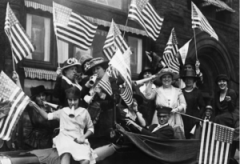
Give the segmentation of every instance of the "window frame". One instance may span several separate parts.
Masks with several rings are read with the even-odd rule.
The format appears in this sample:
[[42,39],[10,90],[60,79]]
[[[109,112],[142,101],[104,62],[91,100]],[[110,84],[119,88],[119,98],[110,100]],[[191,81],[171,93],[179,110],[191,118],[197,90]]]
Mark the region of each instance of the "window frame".
[[50,60],[49,62],[45,61],[41,61],[33,60],[25,58],[23,60],[23,66],[37,68],[45,69],[50,70],[54,70],[56,69],[58,64],[57,61],[57,50],[55,36],[53,26],[53,21],[52,14],[47,12],[41,11],[43,10],[38,10],[30,8],[26,8],[25,6],[26,11],[24,19],[25,19],[24,24],[25,29],[26,29],[27,23],[27,14],[30,14],[38,16],[45,17],[50,19],[50,30],[51,34],[50,39]]

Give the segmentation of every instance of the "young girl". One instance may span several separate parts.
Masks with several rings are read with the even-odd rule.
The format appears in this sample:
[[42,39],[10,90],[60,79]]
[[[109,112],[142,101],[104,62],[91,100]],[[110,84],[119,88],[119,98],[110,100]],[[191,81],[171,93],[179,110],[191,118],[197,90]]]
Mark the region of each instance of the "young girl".
[[[87,139],[91,135],[92,135],[94,131],[93,124],[89,115],[88,111],[84,108],[79,107],[79,103],[80,91],[77,87],[74,86],[66,90],[67,101],[69,106],[55,112],[47,114],[47,113],[39,108],[36,108],[42,116],[46,119],[51,120],[56,119],[60,121],[60,131],[58,135],[53,140],[53,145],[57,150],[61,160],[61,164],[70,164],[71,155],[75,161],[79,161],[82,164],[90,164],[95,163],[95,156],[93,152]],[[75,109],[73,113],[74,117],[70,117],[73,108]],[[32,102],[31,101],[31,105],[37,106]],[[86,128],[86,132],[84,132]]]

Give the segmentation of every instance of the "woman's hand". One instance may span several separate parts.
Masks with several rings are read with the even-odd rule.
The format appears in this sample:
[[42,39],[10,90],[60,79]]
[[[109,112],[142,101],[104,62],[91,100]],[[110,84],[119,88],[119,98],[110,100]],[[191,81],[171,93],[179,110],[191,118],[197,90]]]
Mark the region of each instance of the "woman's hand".
[[86,140],[85,136],[80,136],[79,138],[75,138],[74,141],[80,144],[86,143],[85,142],[85,138]]
[[174,113],[178,112],[178,108],[174,108],[174,110],[173,108],[171,112]]
[[126,123],[127,121],[126,125],[129,125],[127,126],[132,125],[136,127],[140,126],[133,121],[128,119],[126,119]]

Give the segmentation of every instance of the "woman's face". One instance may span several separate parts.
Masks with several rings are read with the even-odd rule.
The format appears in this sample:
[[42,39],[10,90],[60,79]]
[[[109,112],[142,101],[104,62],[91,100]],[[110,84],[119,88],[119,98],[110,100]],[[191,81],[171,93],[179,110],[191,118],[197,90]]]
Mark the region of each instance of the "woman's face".
[[76,109],[77,109],[79,105],[79,99],[77,98],[72,98],[68,99],[68,104],[71,109],[72,107],[73,105],[75,110]]
[[193,68],[191,64],[186,64],[188,65],[185,65],[184,69],[185,71],[189,70],[193,70]]
[[105,71],[106,70],[101,67],[101,66],[97,66],[93,68],[93,74],[96,74],[98,79],[101,79],[104,75]]
[[184,81],[186,86],[187,87],[193,87],[194,83],[194,78],[188,77],[187,78],[186,77]]
[[227,87],[227,81],[225,80],[220,80],[218,81],[218,85],[220,89],[221,90],[225,90]]
[[77,72],[77,66],[71,66],[73,67],[66,68],[64,71],[65,75],[68,79],[73,80],[75,76],[75,75]]
[[144,79],[152,76],[152,73],[147,71],[147,72],[144,73],[143,76]]
[[172,83],[172,76],[168,74],[164,75],[163,75],[161,79],[162,79],[162,82],[163,86],[170,86]]
[[37,105],[43,106],[43,104],[44,106],[43,101],[46,101],[46,94],[44,93],[39,93],[41,94],[37,95],[35,100]]

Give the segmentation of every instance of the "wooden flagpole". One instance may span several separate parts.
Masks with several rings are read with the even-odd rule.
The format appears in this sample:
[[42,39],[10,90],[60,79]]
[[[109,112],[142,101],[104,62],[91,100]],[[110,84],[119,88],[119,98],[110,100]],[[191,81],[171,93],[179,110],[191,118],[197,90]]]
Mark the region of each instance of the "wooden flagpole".
[[16,60],[14,58],[12,44],[12,38],[10,36],[10,44],[12,55],[13,69],[14,73],[16,71],[15,66],[14,60]]
[[58,39],[56,34],[55,33],[56,38],[56,42],[57,50],[58,64],[58,68],[60,68],[59,56],[58,51]]
[[198,61],[198,56],[197,51],[196,40],[195,29],[193,29],[194,37],[195,47],[196,57],[196,61]]

